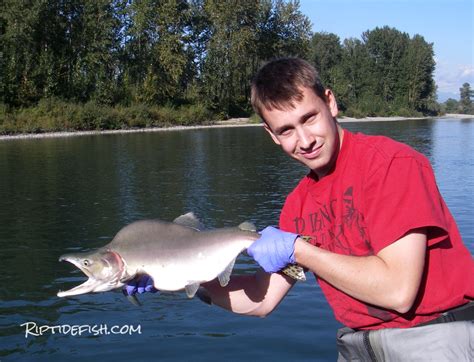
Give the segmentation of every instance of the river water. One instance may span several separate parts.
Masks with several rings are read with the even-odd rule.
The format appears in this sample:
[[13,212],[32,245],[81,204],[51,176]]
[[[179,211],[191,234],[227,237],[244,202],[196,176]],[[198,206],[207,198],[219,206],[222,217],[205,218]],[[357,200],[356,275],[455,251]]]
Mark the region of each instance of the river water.
[[[243,127],[44,139],[0,141],[0,360],[50,361],[55,360],[82,360],[92,357],[102,361],[135,360],[237,361],[245,359],[266,361],[307,360],[332,361],[336,359],[335,332],[339,327],[312,276],[304,283],[298,283],[273,314],[264,319],[239,316],[204,304],[197,299],[188,300],[183,292],[141,295],[142,307],[135,307],[126,300],[119,291],[78,296],[66,299],[55,296],[59,289],[65,290],[83,281],[85,276],[68,263],[58,263],[58,256],[66,252],[91,249],[105,245],[121,227],[137,219],[152,218],[170,220],[191,210],[210,228],[236,225],[245,220],[252,221],[260,228],[277,223],[279,211],[286,195],[306,172],[274,145],[261,127]],[[352,131],[386,135],[409,144],[429,157],[433,164],[441,192],[457,221],[466,244],[474,253],[474,119],[462,120],[442,119],[394,122],[347,123],[342,126]],[[252,273],[257,268],[248,257],[240,256],[234,273]],[[43,335],[33,336],[33,325],[43,328]],[[61,330],[48,329],[44,326],[61,326]]]

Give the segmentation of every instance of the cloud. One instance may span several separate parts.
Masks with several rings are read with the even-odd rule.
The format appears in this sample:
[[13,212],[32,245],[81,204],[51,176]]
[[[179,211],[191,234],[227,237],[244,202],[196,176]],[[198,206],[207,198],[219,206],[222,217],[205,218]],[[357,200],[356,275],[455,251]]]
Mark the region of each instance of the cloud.
[[459,90],[463,84],[467,82],[474,87],[474,65],[472,64],[464,65],[466,64],[453,64],[435,58],[436,64],[436,69],[434,75],[435,81],[438,87],[438,93],[449,94],[459,96]]
[[465,67],[465,69],[463,71],[461,76],[463,77],[467,77],[474,76],[474,66],[469,66],[471,67]]

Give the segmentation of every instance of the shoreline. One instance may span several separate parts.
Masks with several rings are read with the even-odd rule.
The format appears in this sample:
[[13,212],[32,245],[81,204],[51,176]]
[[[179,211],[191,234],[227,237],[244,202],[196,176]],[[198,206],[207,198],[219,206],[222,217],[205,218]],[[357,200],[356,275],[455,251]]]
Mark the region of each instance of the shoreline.
[[[0,141],[5,140],[35,139],[54,138],[97,135],[118,134],[161,132],[188,130],[216,128],[243,127],[262,126],[262,123],[258,123],[250,122],[250,118],[233,118],[228,120],[218,121],[208,125],[182,126],[158,127],[130,129],[106,130],[76,131],[44,132],[46,133],[28,133],[9,135],[0,135]],[[400,117],[396,116],[388,117],[370,117],[360,118],[344,117],[338,118],[338,122],[342,123],[361,122],[388,122],[414,120],[432,119],[435,118],[448,119],[452,118],[457,119],[469,119],[474,118],[474,115],[458,114],[446,114],[442,116],[416,117]]]
[[389,121],[403,121],[412,120],[435,119],[469,119],[474,118],[474,115],[462,114],[444,114],[446,115],[438,116],[412,117],[390,116],[392,117],[370,117],[360,118],[344,117],[338,118],[339,123],[350,122],[370,122],[374,121],[379,122],[384,121],[382,122]]

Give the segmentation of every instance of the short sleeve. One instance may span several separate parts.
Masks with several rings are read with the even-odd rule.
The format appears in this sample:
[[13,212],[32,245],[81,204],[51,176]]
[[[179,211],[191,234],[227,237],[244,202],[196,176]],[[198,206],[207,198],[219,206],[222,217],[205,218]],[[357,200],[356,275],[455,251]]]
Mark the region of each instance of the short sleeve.
[[381,250],[404,236],[411,230],[424,227],[428,228],[428,247],[445,239],[448,234],[449,227],[445,213],[447,209],[437,187],[434,174],[428,160],[419,153],[412,156],[395,157],[378,165],[367,181],[364,192],[365,198],[366,219],[368,227],[370,242],[376,254]]

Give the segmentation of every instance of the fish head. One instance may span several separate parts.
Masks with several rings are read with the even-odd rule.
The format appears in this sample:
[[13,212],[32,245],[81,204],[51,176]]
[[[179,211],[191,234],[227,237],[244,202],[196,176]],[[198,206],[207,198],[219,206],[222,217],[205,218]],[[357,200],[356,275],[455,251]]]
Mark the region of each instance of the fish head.
[[85,282],[67,291],[61,291],[56,294],[60,297],[64,297],[83,294],[91,292],[97,292],[108,291],[125,285],[121,280],[125,272],[125,265],[120,255],[116,252],[108,249],[104,250],[99,250],[91,252],[65,254],[60,257],[58,261],[67,261],[79,268],[88,278]]

